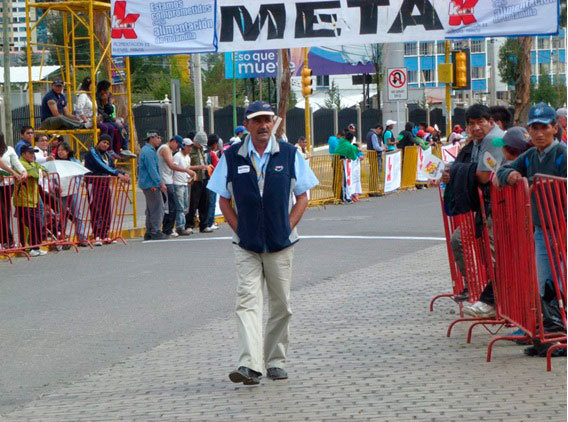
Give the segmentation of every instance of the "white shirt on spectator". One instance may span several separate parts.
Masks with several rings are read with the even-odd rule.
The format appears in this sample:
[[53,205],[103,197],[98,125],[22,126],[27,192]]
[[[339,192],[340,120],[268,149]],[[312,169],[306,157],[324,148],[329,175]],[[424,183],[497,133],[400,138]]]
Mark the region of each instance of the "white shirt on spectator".
[[[190,154],[184,155],[180,150],[174,155],[173,160],[174,164],[187,169],[190,168],[191,163],[191,159],[189,155]],[[174,171],[173,178],[173,185],[186,185],[189,181],[189,175],[184,172]]]
[[35,150],[35,161],[39,163],[40,164],[44,164],[49,156],[48,152],[47,151],[43,151],[39,148],[36,147]]
[[[17,155],[17,154],[12,146],[7,146],[7,150],[0,158],[5,164],[17,172],[21,174],[25,171],[25,169]],[[0,186],[4,186],[9,184],[13,184],[13,182],[8,183],[8,182],[1,181]]]
[[77,96],[77,103],[75,109],[75,113],[79,116],[84,115],[88,120],[92,120],[93,114],[93,108],[91,99],[89,94],[83,92]]

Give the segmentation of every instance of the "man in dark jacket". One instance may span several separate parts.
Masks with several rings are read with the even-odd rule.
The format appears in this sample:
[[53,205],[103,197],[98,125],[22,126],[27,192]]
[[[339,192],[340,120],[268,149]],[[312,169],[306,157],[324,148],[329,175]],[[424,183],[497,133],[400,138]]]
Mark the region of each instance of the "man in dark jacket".
[[110,188],[110,180],[107,176],[116,176],[121,181],[128,183],[130,180],[129,176],[115,168],[113,160],[109,156],[107,152],[111,144],[111,139],[109,135],[102,135],[97,145],[89,149],[85,156],[85,167],[91,171],[91,176],[102,176],[100,177],[87,179],[90,184],[90,188],[88,192],[91,215],[91,220],[95,239],[94,246],[100,246],[104,243],[112,243],[108,237],[112,217],[111,212],[111,202],[112,198]]

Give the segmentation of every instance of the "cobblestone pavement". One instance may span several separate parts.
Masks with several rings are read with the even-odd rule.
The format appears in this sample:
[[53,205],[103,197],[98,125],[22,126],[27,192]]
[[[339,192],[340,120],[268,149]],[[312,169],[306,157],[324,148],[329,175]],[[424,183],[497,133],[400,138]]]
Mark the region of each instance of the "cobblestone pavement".
[[505,342],[496,344],[492,363],[485,363],[486,346],[491,336],[481,328],[476,329],[472,345],[465,345],[466,326],[457,326],[451,338],[446,338],[445,331],[457,308],[447,299],[440,300],[434,313],[428,313],[429,298],[448,289],[449,283],[445,246],[439,245],[410,255],[341,275],[294,292],[289,363],[289,380],[273,382],[264,378],[259,386],[247,387],[230,383],[227,377],[236,360],[235,324],[232,318],[212,322],[202,330],[170,341],[38,398],[6,416],[3,421],[77,422],[82,421],[315,421],[525,421],[566,421],[566,359],[553,360],[553,373],[545,372],[545,359],[524,357],[521,347]]

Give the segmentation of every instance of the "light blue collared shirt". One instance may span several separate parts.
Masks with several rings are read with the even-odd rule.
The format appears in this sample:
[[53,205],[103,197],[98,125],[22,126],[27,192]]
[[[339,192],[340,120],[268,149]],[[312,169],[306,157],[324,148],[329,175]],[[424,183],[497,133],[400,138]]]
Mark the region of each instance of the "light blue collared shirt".
[[[296,196],[300,195],[319,184],[318,180],[306,161],[302,156],[299,151],[296,151],[294,165],[296,180],[293,191]],[[227,199],[232,198],[231,194],[227,188],[227,181],[228,169],[225,155],[223,155],[218,163],[212,176],[207,185],[208,189]],[[260,178],[265,171],[270,157],[275,140],[272,136],[266,149],[261,157],[256,150],[249,136],[248,135],[244,142],[248,142],[248,157],[254,157],[254,161],[258,170],[257,177]]]

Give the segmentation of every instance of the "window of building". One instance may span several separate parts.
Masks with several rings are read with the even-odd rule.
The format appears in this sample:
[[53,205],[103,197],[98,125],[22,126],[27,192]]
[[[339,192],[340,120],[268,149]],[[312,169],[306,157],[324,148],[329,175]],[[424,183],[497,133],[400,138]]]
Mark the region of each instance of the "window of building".
[[408,83],[417,83],[417,71],[415,70],[408,70],[407,75],[408,73]]
[[414,43],[405,43],[404,46],[404,54],[407,56],[413,56],[417,55],[417,43],[413,42]]
[[422,81],[420,82],[426,83],[433,82],[434,80],[434,71],[432,70],[423,70],[422,73]]
[[472,79],[484,79],[485,77],[485,67],[483,66],[479,67],[472,67],[471,70],[472,76],[471,74]]
[[420,45],[420,55],[425,56],[434,54],[434,43],[432,42],[421,42]]
[[438,41],[437,44],[437,54],[445,54],[445,41]]
[[538,48],[539,49],[541,50],[550,49],[550,38],[548,37],[539,37],[537,42]]
[[553,69],[554,73],[561,73],[559,74],[565,73],[566,64],[564,62],[560,61],[555,61],[553,64]]
[[564,47],[564,38],[560,37],[552,37],[552,48],[555,49],[563,49]]
[[469,47],[469,43],[468,40],[458,40],[453,42],[453,48],[457,50],[460,49],[468,48]]
[[485,52],[485,41],[483,40],[472,40],[471,43],[471,52],[476,53],[481,53]]
[[316,76],[316,85],[319,86],[327,87],[330,85],[329,82],[329,75],[320,75]]
[[548,63],[539,63],[539,75],[548,75],[550,72],[550,64]]

